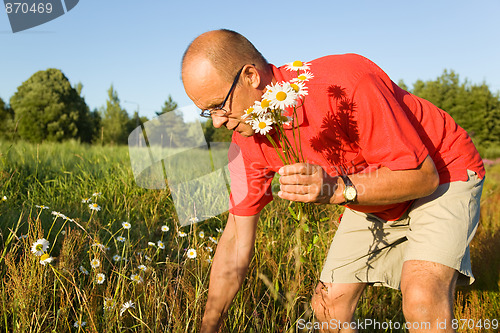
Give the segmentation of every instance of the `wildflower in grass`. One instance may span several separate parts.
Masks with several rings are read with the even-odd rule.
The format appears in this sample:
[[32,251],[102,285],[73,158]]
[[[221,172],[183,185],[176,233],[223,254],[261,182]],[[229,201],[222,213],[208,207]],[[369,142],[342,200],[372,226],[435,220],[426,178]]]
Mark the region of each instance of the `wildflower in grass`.
[[197,217],[193,217],[189,219],[190,224],[191,223],[195,223],[199,222],[199,219]]
[[153,242],[148,242],[148,245],[151,246],[155,247],[157,245]]
[[96,276],[96,283],[99,284],[103,284],[103,283],[105,280],[105,274],[101,273],[98,273]]
[[153,261],[152,260],[148,255],[145,255],[145,259],[149,261]]
[[138,270],[139,269],[143,271],[146,271],[147,269],[148,268],[144,265],[142,264],[138,266]]
[[82,203],[90,203],[91,202],[91,198],[84,198],[83,200],[82,198]]
[[213,249],[212,248],[207,246],[206,248],[205,246],[205,250],[206,250],[211,253],[213,252]]
[[165,245],[164,244],[160,239],[157,243],[158,248],[163,249],[165,249]]
[[122,316],[124,312],[131,308],[134,308],[135,310],[135,303],[130,300],[130,301],[127,302],[123,304],[120,310],[120,316]]
[[218,244],[218,241],[213,237],[209,236],[209,238],[208,236],[209,240],[216,244]]
[[88,271],[85,267],[81,266],[79,268],[80,272],[86,275],[89,275],[89,272]]
[[122,227],[125,229],[129,229],[131,228],[131,224],[128,222],[122,222]]
[[178,234],[179,237],[186,237],[187,235],[185,232],[179,231]]
[[35,205],[36,207],[42,209],[42,210],[45,209],[49,209],[49,207],[42,205]]
[[224,230],[220,228],[216,228],[216,230],[218,233],[222,233],[223,231]]
[[117,262],[121,260],[121,256],[117,254],[116,254],[111,258],[116,262]]
[[137,283],[141,283],[143,282],[143,278],[140,275],[136,274],[132,274],[130,277],[131,280]]
[[104,245],[100,243],[96,242],[97,243],[94,243],[90,246],[93,247],[97,247],[103,251],[106,251],[108,248]]
[[92,210],[96,211],[100,211],[101,209],[101,207],[96,203],[92,203],[94,204],[89,204],[89,208]]
[[42,256],[47,249],[50,243],[45,239],[39,239],[34,243],[33,244],[31,250],[33,254],[34,254],[37,256]]
[[3,196],[2,199],[2,201],[7,201],[7,196]]
[[196,258],[197,254],[196,250],[192,248],[188,250],[187,253],[187,257],[191,259],[192,259]]
[[205,260],[209,263],[212,263],[213,261],[212,257],[210,255],[208,259]]
[[96,192],[92,194],[92,196],[97,197],[101,196],[103,194],[100,192]]
[[200,231],[198,235],[199,235],[200,238],[204,238],[205,236],[205,235],[204,231]]
[[49,255],[50,254],[44,253],[40,258],[40,263],[45,266],[47,264],[49,264],[55,259]]
[[90,263],[92,268],[94,268],[94,269],[100,266],[100,260],[96,258],[93,258]]
[[161,231],[164,232],[168,232],[169,231],[169,227],[167,225],[163,225],[161,228]]
[[80,321],[78,320],[74,322],[74,327],[76,328],[80,328],[85,326],[86,324],[86,322],[84,321]]
[[105,296],[103,307],[104,311],[108,311],[113,309],[115,307],[115,303],[113,299],[114,298],[106,297]]
[[115,239],[120,242],[125,242],[126,240],[126,238],[122,236],[119,236]]

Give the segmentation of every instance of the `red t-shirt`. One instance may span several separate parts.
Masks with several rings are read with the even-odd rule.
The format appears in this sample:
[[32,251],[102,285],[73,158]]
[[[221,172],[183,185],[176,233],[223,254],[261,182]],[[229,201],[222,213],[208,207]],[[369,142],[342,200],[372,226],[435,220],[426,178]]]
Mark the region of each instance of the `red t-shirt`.
[[[310,70],[315,77],[307,82],[308,93],[302,106],[297,109],[302,152],[306,162],[321,165],[330,176],[369,172],[384,167],[394,170],[415,169],[429,154],[433,160],[440,176],[440,184],[468,180],[467,169],[475,171],[481,179],[485,173],[482,160],[466,131],[459,127],[449,115],[429,102],[405,91],[392,82],[385,72],[367,58],[353,54],[325,56],[310,62]],[[275,172],[283,165],[273,147],[265,136],[258,134],[246,138],[235,132],[232,141],[240,148],[244,163],[229,163],[231,178],[231,195],[230,210],[232,214],[246,216],[257,214],[272,199],[271,182]],[[351,209],[374,214],[386,220],[396,220],[409,208],[411,201],[387,205],[369,206],[351,205]],[[271,65],[277,82],[292,80],[294,73]],[[285,130],[288,139],[293,140],[292,128]],[[230,162],[238,152],[232,148],[229,154]]]

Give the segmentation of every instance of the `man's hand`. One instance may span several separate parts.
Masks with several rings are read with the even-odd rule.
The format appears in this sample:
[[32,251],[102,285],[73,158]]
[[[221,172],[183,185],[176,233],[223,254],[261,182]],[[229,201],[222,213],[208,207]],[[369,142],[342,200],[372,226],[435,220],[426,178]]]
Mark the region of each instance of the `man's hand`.
[[287,200],[304,202],[330,204],[337,204],[343,202],[343,197],[338,194],[342,191],[337,191],[338,185],[338,177],[331,177],[323,170],[321,166],[307,163],[298,163],[284,166],[277,172],[281,175],[279,180],[281,185],[278,196]]

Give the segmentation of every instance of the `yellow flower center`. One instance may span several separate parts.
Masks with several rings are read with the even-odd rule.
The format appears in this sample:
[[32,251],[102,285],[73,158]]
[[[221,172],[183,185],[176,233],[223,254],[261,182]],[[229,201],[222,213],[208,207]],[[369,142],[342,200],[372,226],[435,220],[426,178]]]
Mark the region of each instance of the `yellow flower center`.
[[279,101],[283,101],[287,98],[287,94],[285,92],[281,91],[276,94],[276,99]]
[[98,207],[98,204],[94,203],[93,206],[93,207],[97,208],[95,207]]
[[255,110],[253,109],[255,108],[251,107],[246,110],[246,114],[250,114]]
[[37,251],[41,251],[43,249],[43,245],[41,244],[37,244],[36,249]]
[[307,77],[306,76],[302,74],[303,75],[299,75],[298,78],[299,80],[303,80],[302,81],[307,79]]
[[49,254],[46,253],[44,254],[40,257],[41,261],[43,261],[49,258],[50,257]]
[[292,90],[293,88],[295,92],[299,92],[300,89],[298,85],[294,83],[291,84]]
[[297,60],[293,62],[293,66],[295,67],[299,67],[303,66],[303,63],[301,61]]
[[268,125],[264,122],[259,122],[258,126],[259,126],[260,129],[263,129]]
[[266,108],[269,107],[270,103],[270,101],[266,99],[264,99],[263,101],[262,99],[261,106],[262,108]]

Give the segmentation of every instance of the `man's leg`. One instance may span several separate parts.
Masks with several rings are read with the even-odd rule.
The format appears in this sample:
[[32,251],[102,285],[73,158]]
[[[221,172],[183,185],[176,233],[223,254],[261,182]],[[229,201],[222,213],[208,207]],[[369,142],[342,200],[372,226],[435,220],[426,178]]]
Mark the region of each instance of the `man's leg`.
[[341,322],[351,322],[359,299],[366,285],[365,283],[327,283],[319,282],[311,301],[311,304],[318,322],[326,324],[321,326],[328,326],[330,329],[319,330],[322,332],[357,332],[357,330],[348,329],[346,330],[339,330],[329,326],[331,320],[334,319]]
[[[451,321],[453,318],[453,306],[455,289],[458,273],[455,269],[449,267],[444,265],[427,261],[415,260],[404,261],[402,272],[401,283],[401,289],[403,297],[403,312],[411,333],[416,332],[456,332],[451,327]],[[425,328],[426,323],[430,324]]]

